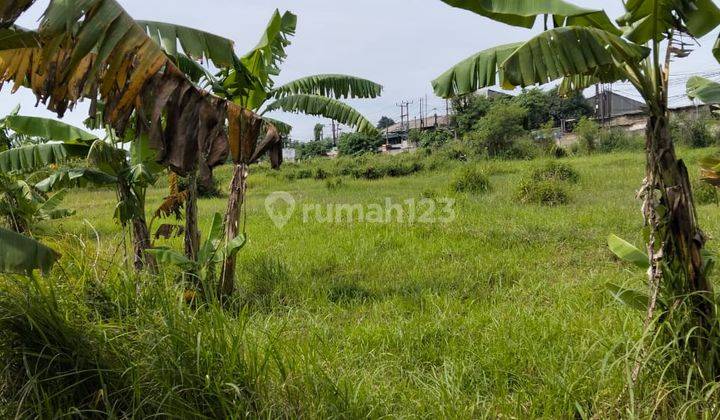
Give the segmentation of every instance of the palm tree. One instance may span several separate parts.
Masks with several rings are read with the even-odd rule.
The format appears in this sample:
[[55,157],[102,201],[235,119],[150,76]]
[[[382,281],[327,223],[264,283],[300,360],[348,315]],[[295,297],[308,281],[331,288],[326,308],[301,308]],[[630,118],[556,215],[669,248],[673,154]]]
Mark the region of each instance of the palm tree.
[[[669,133],[668,90],[670,54],[665,60],[660,59],[663,49],[679,33],[701,38],[720,24],[720,11],[711,0],[658,1],[654,0],[631,0],[624,3],[626,13],[614,25],[603,11],[581,8],[561,0],[541,2],[529,0],[506,1],[442,0],[448,4],[510,25],[531,28],[539,16],[543,17],[544,31],[528,41],[495,47],[478,53],[454,66],[433,82],[435,93],[446,98],[466,94],[497,83],[508,89],[542,84],[561,79],[565,91],[582,89],[596,83],[624,80],[631,82],[647,104],[649,113],[646,136],[646,176],[641,192],[644,199],[643,216],[650,233],[648,242],[650,299],[647,317],[648,325],[653,318],[673,321],[653,324],[659,329],[665,329],[671,339],[683,343],[686,336],[689,359],[698,361],[704,377],[716,378],[720,372],[720,354],[717,343],[717,322],[712,285],[706,274],[708,266],[703,251],[706,238],[698,226],[686,165],[677,158]],[[657,316],[658,308],[664,308],[662,316]]]

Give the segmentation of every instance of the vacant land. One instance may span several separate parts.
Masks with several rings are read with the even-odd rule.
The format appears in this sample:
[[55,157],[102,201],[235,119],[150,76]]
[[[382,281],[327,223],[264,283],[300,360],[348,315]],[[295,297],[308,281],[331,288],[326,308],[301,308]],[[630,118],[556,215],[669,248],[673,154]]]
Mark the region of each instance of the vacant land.
[[[562,159],[579,171],[579,183],[569,186],[570,204],[553,207],[518,204],[514,196],[520,179],[541,162],[476,162],[490,174],[491,190],[484,194],[451,193],[450,180],[457,168],[420,172],[409,177],[362,180],[347,178],[329,188],[327,180],[288,180],[284,175],[259,166],[251,172],[247,222],[249,243],[241,252],[239,309],[230,315],[205,308],[193,309],[182,303],[182,289],[154,290],[157,279],[145,279],[146,292],[135,298],[134,288],[123,286],[130,276],[112,267],[125,257],[112,215],[117,198],[112,191],[74,192],[65,201],[78,213],[68,220],[43,225],[49,242],[66,255],[50,279],[57,291],[64,322],[77,332],[87,332],[92,349],[113,349],[125,359],[106,362],[131,378],[116,380],[137,387],[136,413],[147,413],[147,407],[173,414],[163,399],[184,401],[185,410],[224,415],[239,414],[227,401],[243,401],[245,409],[257,415],[396,416],[404,417],[561,416],[643,413],[652,409],[650,400],[632,401],[622,396],[633,361],[623,357],[642,332],[642,314],[620,305],[604,288],[608,282],[644,289],[644,273],[616,260],[606,248],[607,235],[614,234],[641,244],[640,204],[633,196],[643,177],[643,154],[631,153]],[[398,203],[411,198],[454,198],[457,217],[453,222],[434,223],[305,222],[299,210],[283,228],[278,228],[265,211],[265,198],[275,190],[292,193],[299,209],[305,204],[385,204],[387,197]],[[714,205],[698,206],[701,224],[712,239],[720,235],[719,209]],[[224,212],[225,199],[201,200],[201,227],[208,224],[213,212]],[[682,150],[693,174],[697,174],[697,160],[709,150]],[[154,209],[165,194],[160,186],[149,193],[148,209]],[[225,186],[230,171],[224,167],[217,174]],[[181,248],[181,240],[157,243]],[[166,272],[165,282],[173,282],[174,274]],[[73,306],[82,299],[85,303],[83,310]],[[710,249],[718,250],[718,242],[710,241]]]

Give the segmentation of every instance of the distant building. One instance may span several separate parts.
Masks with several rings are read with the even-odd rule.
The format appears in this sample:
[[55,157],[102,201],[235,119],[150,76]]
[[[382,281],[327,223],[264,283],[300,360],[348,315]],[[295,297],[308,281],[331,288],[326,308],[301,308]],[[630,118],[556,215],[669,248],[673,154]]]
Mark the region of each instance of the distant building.
[[408,144],[408,135],[410,130],[420,130],[422,131],[448,127],[450,124],[450,116],[446,115],[436,115],[425,118],[416,118],[406,122],[397,123],[381,131],[382,136],[386,143],[382,148],[383,152],[391,153],[394,151],[399,151],[414,148],[414,145]]
[[604,119],[636,114],[642,114],[646,112],[646,107],[645,103],[635,100],[611,91],[604,91],[587,99],[596,109],[596,118],[600,120]]
[[449,116],[443,115],[433,115],[433,116],[421,119],[416,118],[406,122],[397,123],[387,128],[382,132],[397,133],[406,132],[415,129],[425,130],[445,127],[449,126]]
[[284,148],[283,147],[282,152],[283,161],[291,162],[295,162],[296,158],[296,149],[292,148]]
[[481,96],[491,99],[498,98],[502,98],[511,97],[513,96],[507,93],[503,92],[502,92],[487,88],[488,89],[483,89],[477,92],[478,95]]

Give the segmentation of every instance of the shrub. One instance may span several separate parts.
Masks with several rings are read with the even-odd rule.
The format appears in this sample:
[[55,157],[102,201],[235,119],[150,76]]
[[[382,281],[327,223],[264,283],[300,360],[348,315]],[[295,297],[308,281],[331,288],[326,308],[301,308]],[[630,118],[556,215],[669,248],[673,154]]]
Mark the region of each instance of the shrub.
[[505,159],[524,160],[532,160],[543,154],[542,148],[532,139],[528,137],[518,138],[510,142],[509,146],[501,156],[498,156]]
[[679,115],[672,118],[670,128],[671,136],[674,142],[694,148],[701,148],[708,147],[716,143],[715,135],[710,127],[712,120],[708,115],[703,114],[698,116],[689,116]]
[[313,178],[314,174],[312,169],[307,167],[298,167],[294,168],[289,168],[285,174],[285,178],[292,181],[293,180],[308,179]]
[[573,131],[578,137],[578,141],[580,150],[585,153],[592,153],[596,151],[597,147],[596,143],[600,133],[600,128],[596,121],[591,120],[586,117],[582,117],[575,127]]
[[465,167],[456,173],[453,178],[451,184],[451,188],[454,192],[463,193],[483,193],[489,191],[490,187],[490,182],[489,178],[484,171],[481,170],[476,167]]
[[305,160],[326,155],[332,148],[332,143],[327,140],[321,140],[317,141],[313,141],[305,143],[300,143],[296,146],[297,160]]
[[524,136],[526,132],[523,127],[523,123],[527,115],[527,111],[519,105],[504,101],[496,101],[491,108],[487,115],[480,120],[477,125],[477,131],[469,138],[474,139],[476,146],[490,157],[512,157],[513,151],[513,147],[517,139]]
[[574,183],[578,182],[579,178],[579,175],[570,165],[563,163],[551,161],[544,165],[543,167],[537,168],[532,172],[531,178],[535,181],[553,180],[560,181],[566,181]]
[[341,155],[350,156],[357,156],[368,153],[376,153],[378,148],[384,143],[380,136],[370,136],[360,133],[347,133],[340,136],[338,143],[338,150]]
[[430,151],[430,149],[424,149],[429,151],[423,161],[424,170],[425,169],[432,171],[453,166],[457,162],[467,162],[474,152],[469,147],[467,142],[456,140],[452,140],[441,147]]
[[326,188],[331,191],[339,189],[344,185],[342,178],[330,178],[326,180]]
[[615,128],[616,129],[602,130],[600,131],[597,139],[596,147],[599,152],[608,153],[615,151],[632,151],[644,149],[644,142],[642,136],[635,134],[631,134],[624,130]]
[[696,204],[700,205],[713,204],[720,204],[718,195],[717,188],[704,181],[699,180],[694,182],[692,186],[693,192],[693,196]]
[[550,156],[557,158],[563,158],[568,156],[568,152],[567,149],[562,146],[558,145],[554,145],[550,151]]
[[523,204],[536,204],[548,206],[553,206],[567,204],[570,199],[569,195],[562,181],[553,179],[537,180],[531,177],[521,182],[516,193],[516,199]]
[[323,180],[329,177],[329,175],[327,171],[326,171],[322,168],[315,168],[313,178],[317,180]]
[[[436,129],[434,130],[422,131],[412,130],[409,136],[410,139],[416,143],[420,147],[426,149],[436,149],[441,147],[451,141],[455,137],[451,131],[444,129]],[[413,138],[413,131],[418,131]]]
[[362,179],[373,180],[379,179],[383,177],[383,173],[372,163],[358,168],[357,168],[353,175],[356,178]]
[[423,169],[423,165],[415,155],[406,153],[406,154],[384,157],[384,159],[380,159],[380,172],[384,175],[382,176],[396,177],[406,176],[418,172]]
[[467,144],[458,140],[454,140],[447,143],[440,148],[436,150],[435,154],[441,156],[450,160],[463,161],[467,161],[469,156],[473,153],[471,151],[467,146]]

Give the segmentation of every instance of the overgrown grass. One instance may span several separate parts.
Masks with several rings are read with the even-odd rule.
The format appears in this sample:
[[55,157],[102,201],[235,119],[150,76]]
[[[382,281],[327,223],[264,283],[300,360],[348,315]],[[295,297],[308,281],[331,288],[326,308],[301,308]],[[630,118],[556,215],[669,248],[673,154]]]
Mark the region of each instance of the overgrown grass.
[[[642,242],[639,203],[633,198],[644,173],[644,157],[638,152],[564,159],[580,175],[569,204],[553,208],[517,203],[514,196],[518,183],[538,165],[533,162],[493,162],[485,168],[493,187],[487,194],[457,196],[454,221],[428,224],[321,223],[311,219],[305,224],[301,210],[305,204],[384,204],[387,197],[398,203],[411,198],[442,198],[457,164],[453,162],[406,176],[370,180],[344,173],[342,160],[317,163],[329,174],[327,179],[285,179],[292,165],[278,174],[264,167],[252,167],[248,203],[248,244],[240,255],[237,299],[226,312],[213,305],[188,307],[171,271],[158,278],[135,278],[129,270],[121,235],[112,219],[115,197],[112,191],[72,192],[67,200],[78,214],[60,223],[45,223],[39,231],[65,256],[49,278],[32,281],[3,275],[0,285],[0,353],[3,378],[0,382],[0,417],[114,416],[119,417],[309,417],[313,418],[408,417],[437,418],[514,417],[674,417],[718,405],[714,388],[685,393],[681,385],[663,377],[663,366],[648,365],[638,386],[628,387],[628,378],[638,353],[635,346],[642,333],[642,314],[620,305],[604,289],[608,282],[644,289],[644,272],[618,262],[606,248],[606,238],[611,232],[638,244]],[[297,199],[297,210],[284,229],[277,228],[265,211],[264,198],[273,191],[287,191]],[[720,236],[720,210],[714,204],[697,207],[701,224],[711,238]],[[206,226],[213,212],[224,212],[224,199],[201,200],[201,226]],[[696,161],[709,151],[681,150],[692,172],[697,171]],[[148,211],[160,202],[166,191],[160,187],[149,192]],[[328,178],[343,177],[341,188],[327,188]],[[220,185],[229,184],[229,169],[218,170]],[[165,243],[181,249],[179,238]]]

